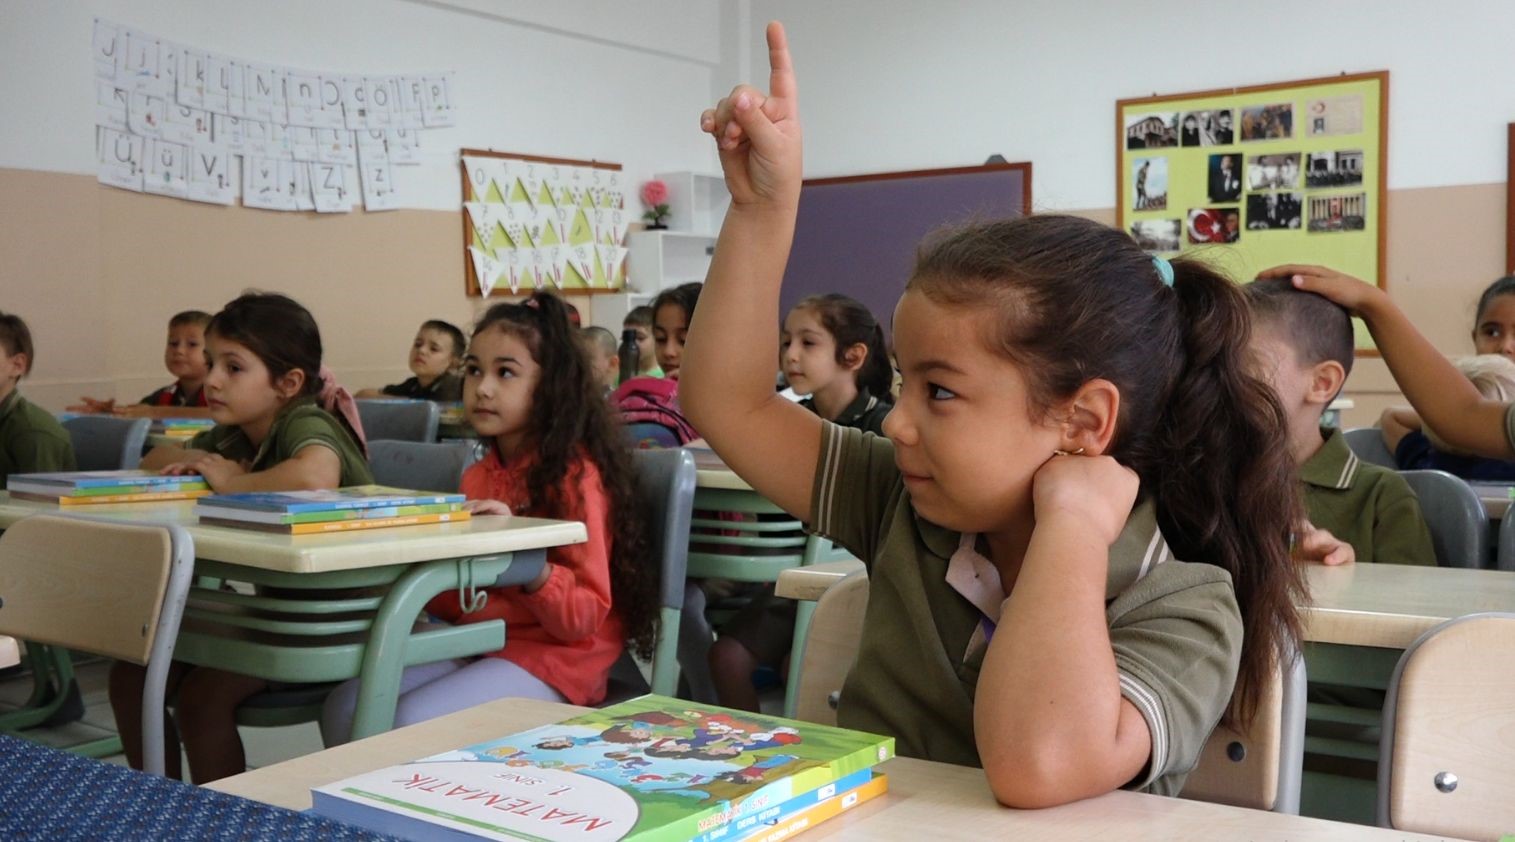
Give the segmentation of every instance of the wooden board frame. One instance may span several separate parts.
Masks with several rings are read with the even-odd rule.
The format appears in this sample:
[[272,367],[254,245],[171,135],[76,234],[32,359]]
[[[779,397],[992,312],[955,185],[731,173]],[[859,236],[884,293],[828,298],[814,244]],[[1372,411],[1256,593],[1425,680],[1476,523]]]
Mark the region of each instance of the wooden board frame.
[[1000,171],[1021,171],[1023,176],[1022,203],[1023,214],[1030,215],[1031,211],[1032,185],[1032,162],[997,162],[978,165],[833,177],[805,179],[802,185],[831,185],[849,183],[942,176]]
[[[1363,154],[1377,156],[1377,178],[1363,180],[1362,188],[1371,203],[1377,202],[1377,225],[1369,227],[1374,236],[1373,254],[1377,267],[1376,276],[1362,279],[1388,290],[1388,231],[1389,197],[1388,190],[1389,70],[1355,73],[1246,86],[1140,97],[1125,98],[1115,103],[1115,217],[1121,230],[1128,230],[1134,213],[1127,174],[1126,115],[1145,106],[1153,111],[1188,111],[1182,104],[1190,101],[1279,92],[1281,98],[1295,104],[1295,139],[1306,146],[1318,140],[1304,133],[1304,121],[1300,111],[1301,102],[1315,95],[1310,89],[1326,85],[1369,82],[1377,82],[1377,149],[1367,147],[1373,140],[1373,133],[1365,132],[1362,136]],[[1235,127],[1238,138],[1235,144],[1212,147],[1216,152],[1234,150],[1243,161],[1241,173],[1244,180],[1247,148],[1239,139],[1242,124],[1238,114]],[[1363,345],[1364,332],[1359,332],[1358,356],[1377,356],[1377,351]],[[1180,228],[1185,227],[1185,206],[1167,210],[1171,217],[1180,217]],[[1244,253],[1248,230],[1244,229],[1239,247],[1226,246],[1216,248],[1237,248]],[[1153,148],[1154,153],[1170,150],[1191,150],[1198,147],[1180,147]],[[1311,254],[1303,253],[1294,262],[1312,262]],[[1307,190],[1303,182],[1305,170],[1301,166],[1299,193]],[[1191,247],[1180,229],[1180,248]],[[1244,192],[1238,199],[1238,209],[1245,207]],[[1512,145],[1512,170],[1515,174],[1515,145]],[[1515,245],[1511,245],[1512,265],[1515,265]],[[1200,108],[1223,108],[1223,106],[1200,106]],[[1512,138],[1515,138],[1515,124],[1512,124]],[[1307,226],[1307,220],[1301,220],[1301,226]]]
[[1507,212],[1506,223],[1506,274],[1515,274],[1515,121],[1507,126],[1507,195],[1506,208]]
[[[541,156],[492,150],[463,148],[460,152],[459,162],[463,203],[467,201],[471,190],[465,158],[475,157],[496,158],[547,164],[584,167],[619,172],[624,171],[621,164],[597,161]],[[460,206],[463,236],[463,262],[465,270],[465,292],[468,297],[484,297],[468,250],[472,242],[472,226],[466,209]],[[563,295],[588,295],[622,293],[624,288],[608,288],[558,289],[553,291]],[[529,291],[513,293],[506,287],[495,287],[488,297],[523,297],[529,295]]]

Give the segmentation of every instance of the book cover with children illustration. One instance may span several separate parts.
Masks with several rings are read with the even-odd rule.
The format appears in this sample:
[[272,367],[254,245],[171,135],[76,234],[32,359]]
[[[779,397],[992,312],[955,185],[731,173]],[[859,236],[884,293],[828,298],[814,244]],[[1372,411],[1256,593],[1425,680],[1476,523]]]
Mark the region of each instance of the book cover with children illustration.
[[313,791],[316,812],[380,831],[424,839],[486,839],[685,840],[699,838],[741,819],[817,791],[830,795],[868,782],[869,768],[893,756],[893,739],[844,729],[797,722],[657,696],[645,696],[564,721],[340,781]]

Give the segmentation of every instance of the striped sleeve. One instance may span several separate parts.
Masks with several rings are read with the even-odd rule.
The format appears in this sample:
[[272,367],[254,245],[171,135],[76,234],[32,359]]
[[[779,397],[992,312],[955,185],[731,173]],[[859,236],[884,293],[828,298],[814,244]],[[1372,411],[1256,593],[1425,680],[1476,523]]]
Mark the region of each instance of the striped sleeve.
[[825,421],[823,425],[821,447],[812,490],[811,531],[830,539],[870,565],[882,530],[882,522],[896,496],[902,492],[902,483],[894,462],[892,446],[888,440],[870,433]]

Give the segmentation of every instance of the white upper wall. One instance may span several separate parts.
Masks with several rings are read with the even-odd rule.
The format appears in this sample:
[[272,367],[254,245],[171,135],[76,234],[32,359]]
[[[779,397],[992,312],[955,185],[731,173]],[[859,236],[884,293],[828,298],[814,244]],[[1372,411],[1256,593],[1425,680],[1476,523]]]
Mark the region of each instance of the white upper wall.
[[378,74],[455,71],[458,126],[422,132],[423,165],[394,168],[403,206],[455,210],[461,202],[456,150],[467,147],[622,163],[634,184],[660,170],[715,170],[715,156],[697,128],[698,113],[709,104],[713,78],[723,52],[721,6],[708,0],[661,0],[649,4],[561,0],[240,0],[0,0],[0,158],[0,167],[81,173],[94,173],[92,21],[97,16],[171,40],[249,60],[320,70]]
[[[1515,4],[1494,0],[1276,0],[1263,4],[1197,4],[1183,0],[1068,0],[1056,3],[1019,0],[872,0],[866,3],[751,0],[749,80],[766,89],[768,57],[761,41],[767,20],[781,19],[787,27],[799,79],[809,177],[974,164],[995,153],[1034,164],[1034,204],[1055,210],[1114,207],[1114,107],[1123,98],[1278,82],[1351,72],[1390,69],[1389,187],[1408,188],[1506,181],[1506,124],[1515,118],[1515,52],[1508,43],[1515,26]],[[738,80],[718,79],[717,90]]]

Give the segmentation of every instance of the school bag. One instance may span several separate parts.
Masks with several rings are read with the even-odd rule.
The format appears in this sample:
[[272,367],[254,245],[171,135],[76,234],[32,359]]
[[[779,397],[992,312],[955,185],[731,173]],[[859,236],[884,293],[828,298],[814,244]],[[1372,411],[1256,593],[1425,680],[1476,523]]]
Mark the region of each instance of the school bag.
[[651,377],[641,376],[631,378],[620,384],[611,397],[611,403],[618,411],[634,447],[639,449],[679,447],[700,437],[679,409],[677,398],[677,381]]

